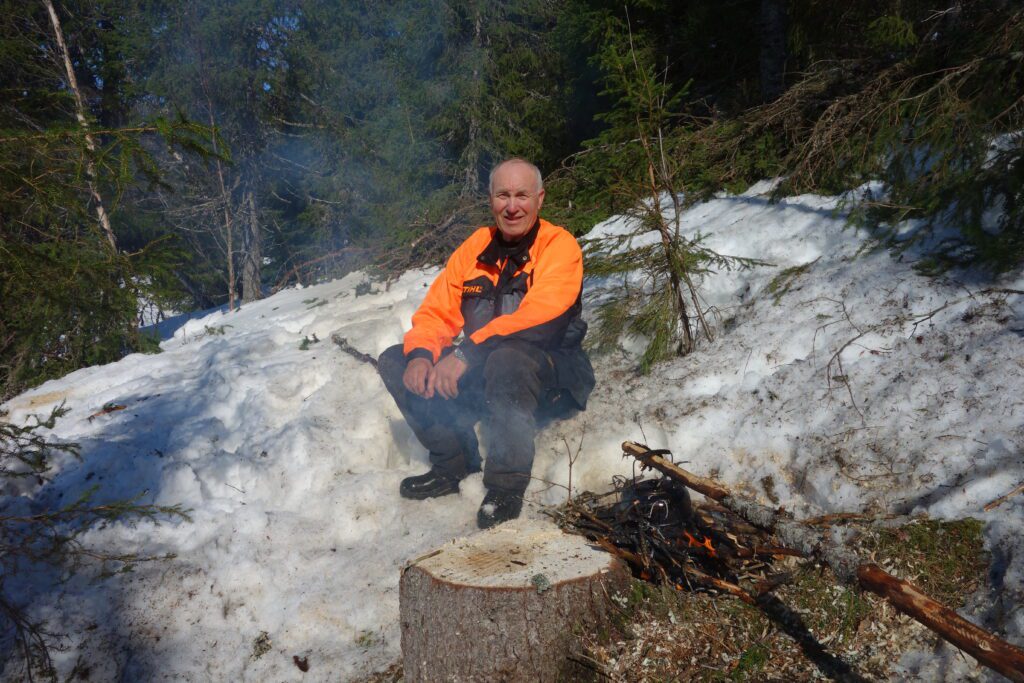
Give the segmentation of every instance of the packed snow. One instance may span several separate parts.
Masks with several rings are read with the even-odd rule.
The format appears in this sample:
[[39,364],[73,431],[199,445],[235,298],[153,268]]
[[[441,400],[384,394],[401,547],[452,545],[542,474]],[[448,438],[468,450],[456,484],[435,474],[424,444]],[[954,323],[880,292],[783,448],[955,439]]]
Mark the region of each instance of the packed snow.
[[[406,272],[389,286],[358,273],[318,286],[287,290],[238,310],[161,323],[168,336],[158,355],[133,355],[111,365],[84,369],[14,398],[3,406],[18,424],[63,402],[72,411],[59,421],[51,436],[81,444],[81,461],[62,458],[52,480],[23,494],[18,503],[34,509],[57,505],[99,483],[102,500],[143,494],[143,502],[183,505],[192,519],[112,525],[88,533],[86,543],[112,551],[176,555],[100,582],[81,577],[59,586],[29,577],[32,613],[69,637],[56,660],[63,673],[85,665],[94,680],[348,680],[385,667],[399,658],[398,581],[402,563],[473,530],[484,491],[479,473],[463,482],[460,495],[414,502],[398,497],[399,480],[427,470],[427,458],[371,368],[330,342],[335,333],[371,356],[398,342],[437,270]],[[717,336],[692,355],[660,364],[646,377],[635,374],[637,343],[625,340],[621,352],[594,358],[599,382],[587,411],[541,430],[526,515],[542,519],[541,507],[564,501],[571,476],[573,489],[607,490],[613,475],[632,472],[619,447],[627,438],[670,450],[686,467],[800,515],[859,510],[983,519],[993,563],[988,586],[963,613],[1024,644],[1024,494],[985,514],[981,508],[1024,480],[1024,296],[1024,279],[993,283],[966,272],[931,280],[916,273],[909,260],[872,247],[868,236],[845,225],[836,197],[801,196],[770,203],[762,183],[741,195],[724,195],[691,207],[681,216],[683,231],[721,253],[758,258],[772,266],[714,274],[702,287],[717,320]],[[970,662],[949,649],[903,657],[904,672],[928,679],[980,675]],[[627,232],[627,219],[617,217],[595,227],[589,238]],[[620,283],[587,281],[588,300]],[[294,655],[309,659],[306,675],[293,664]],[[108,403],[126,408],[95,416]]]

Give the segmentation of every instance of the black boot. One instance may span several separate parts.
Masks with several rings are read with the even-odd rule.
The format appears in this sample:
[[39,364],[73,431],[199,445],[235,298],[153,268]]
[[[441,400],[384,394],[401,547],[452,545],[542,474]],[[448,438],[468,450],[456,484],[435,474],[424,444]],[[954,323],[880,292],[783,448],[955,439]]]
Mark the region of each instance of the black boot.
[[477,521],[479,528],[486,529],[496,525],[519,517],[523,502],[522,494],[495,489],[489,489],[478,512]]
[[418,500],[443,496],[458,493],[459,489],[459,478],[432,467],[427,473],[406,478],[400,483],[400,495],[406,498]]

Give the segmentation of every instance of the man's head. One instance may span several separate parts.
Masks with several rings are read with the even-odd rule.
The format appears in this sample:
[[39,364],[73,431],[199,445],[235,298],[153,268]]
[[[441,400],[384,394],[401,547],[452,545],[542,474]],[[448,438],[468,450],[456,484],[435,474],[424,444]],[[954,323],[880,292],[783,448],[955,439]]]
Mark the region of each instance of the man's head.
[[516,241],[528,233],[535,223],[543,203],[544,193],[541,173],[535,165],[521,158],[512,158],[502,162],[493,168],[490,175],[490,199],[491,207],[498,229],[507,240]]

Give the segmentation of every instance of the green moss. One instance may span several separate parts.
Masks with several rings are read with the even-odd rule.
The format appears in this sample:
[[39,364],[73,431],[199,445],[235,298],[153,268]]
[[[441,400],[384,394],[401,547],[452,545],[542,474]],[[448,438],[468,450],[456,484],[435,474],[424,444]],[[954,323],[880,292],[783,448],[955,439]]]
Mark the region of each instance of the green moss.
[[744,651],[740,657],[735,668],[730,676],[730,680],[739,681],[758,680],[758,673],[762,671],[767,663],[769,658],[769,650],[762,644],[756,643]]
[[379,645],[382,641],[382,637],[377,633],[372,630],[364,629],[355,637],[355,644],[362,649],[369,649]]
[[822,572],[816,568],[807,568],[800,575],[794,587],[793,603],[805,616],[807,626],[816,634],[828,634],[839,644],[846,644],[854,638],[861,622],[871,614],[873,607],[861,593],[839,585],[831,574]]
[[956,521],[918,520],[897,528],[878,530],[864,540],[864,546],[878,556],[892,562],[903,578],[911,580],[928,595],[954,609],[962,605],[965,597],[977,589],[988,567],[989,555],[984,549],[982,533],[983,523],[977,519],[969,518]]

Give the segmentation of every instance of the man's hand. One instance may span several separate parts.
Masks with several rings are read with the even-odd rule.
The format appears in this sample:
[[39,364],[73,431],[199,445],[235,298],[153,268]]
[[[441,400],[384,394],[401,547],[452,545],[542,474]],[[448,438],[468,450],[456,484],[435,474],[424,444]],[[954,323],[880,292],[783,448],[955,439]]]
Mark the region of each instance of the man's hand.
[[434,389],[430,388],[428,394],[429,379],[434,373],[434,366],[432,362],[425,358],[419,357],[409,361],[403,376],[403,382],[405,387],[411,392],[424,398],[432,398]]
[[427,398],[432,397],[435,391],[446,399],[452,399],[458,396],[458,381],[468,368],[467,364],[453,354],[449,354],[440,360],[434,368],[428,379],[427,386]]

